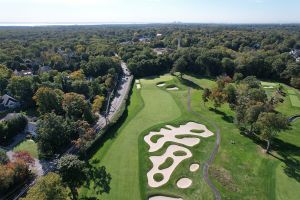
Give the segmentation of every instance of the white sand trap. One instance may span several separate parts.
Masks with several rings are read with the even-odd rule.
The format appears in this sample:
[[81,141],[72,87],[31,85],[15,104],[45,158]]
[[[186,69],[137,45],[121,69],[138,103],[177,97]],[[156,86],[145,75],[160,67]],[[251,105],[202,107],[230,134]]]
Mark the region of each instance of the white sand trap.
[[180,89],[177,87],[173,87],[171,88],[167,88],[168,91],[175,91]]
[[177,183],[177,187],[183,189],[190,187],[192,184],[192,180],[188,178],[182,178],[178,180]]
[[154,196],[152,197],[151,197],[147,200],[184,200],[181,198],[176,198],[164,196]]
[[137,89],[141,89],[141,84],[136,84]]
[[[150,159],[153,165],[152,169],[147,173],[148,183],[149,186],[155,188],[159,187],[165,184],[169,181],[171,175],[178,165],[184,160],[193,156],[189,149],[176,145],[170,145],[164,154],[160,156],[151,156]],[[167,158],[172,158],[173,162],[171,166],[165,169],[159,170],[159,166],[165,162]],[[163,178],[162,179],[161,181],[157,181],[153,178],[155,174],[161,174]],[[187,155],[179,156],[175,156],[174,153],[178,151],[183,152]]]
[[195,164],[195,163],[191,165],[190,166],[190,171],[193,172],[197,171],[199,169],[200,165],[199,164]]
[[135,80],[136,85],[137,84],[140,83],[140,80]]
[[156,86],[161,87],[162,87],[166,85],[165,83],[161,83],[163,84],[159,84]]
[[262,88],[267,89],[273,89],[275,87],[273,86],[265,86]]
[[[196,137],[202,137],[206,138],[212,136],[213,134],[212,132],[208,130],[206,126],[194,122],[190,122],[185,125],[182,125],[178,128],[168,125],[165,127],[169,129],[162,128],[159,132],[151,132],[147,135],[144,138],[145,142],[150,146],[149,151],[150,152],[154,152],[162,148],[166,142],[172,142],[185,145],[191,147],[195,146],[196,145],[200,142],[200,139]],[[152,142],[150,138],[155,137],[155,135],[159,135],[163,136],[161,137],[156,141],[155,142],[157,143]],[[202,133],[198,133],[192,132],[192,130],[196,130],[203,131]],[[183,138],[176,138],[176,136],[180,136]],[[185,135],[189,137],[182,137],[182,136],[186,136]],[[190,137],[191,136],[196,136],[194,137]]]

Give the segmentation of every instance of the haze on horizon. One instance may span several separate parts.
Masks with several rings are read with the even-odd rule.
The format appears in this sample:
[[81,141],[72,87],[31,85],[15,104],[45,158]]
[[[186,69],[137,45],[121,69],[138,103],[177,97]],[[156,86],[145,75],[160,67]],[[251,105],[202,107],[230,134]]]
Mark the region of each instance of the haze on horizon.
[[300,0],[0,0],[0,23],[88,23],[168,23],[176,21],[191,23],[300,23]]

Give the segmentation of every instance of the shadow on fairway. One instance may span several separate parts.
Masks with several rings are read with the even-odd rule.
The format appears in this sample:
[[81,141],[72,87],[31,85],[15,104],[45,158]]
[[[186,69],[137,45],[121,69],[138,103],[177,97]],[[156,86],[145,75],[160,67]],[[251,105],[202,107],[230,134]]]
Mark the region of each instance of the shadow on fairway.
[[209,108],[209,111],[211,111],[219,115],[222,115],[222,119],[227,122],[229,123],[233,123],[234,121],[234,117],[232,116],[228,116],[226,113],[214,108]]
[[188,87],[190,87],[194,89],[197,89],[204,90],[202,87],[189,80],[184,78],[185,77],[182,78],[178,77],[178,79],[180,82],[182,84]]
[[[269,155],[279,160],[284,163],[285,163],[284,170],[285,174],[291,178],[295,179],[298,182],[300,182],[300,161],[295,158],[300,156],[300,147],[283,141],[281,139],[276,138],[274,138],[271,144],[271,152],[269,152]],[[246,137],[250,139],[256,144],[265,149],[267,145],[265,141],[261,140],[260,138],[253,134],[246,134],[244,130],[241,130],[241,134]]]

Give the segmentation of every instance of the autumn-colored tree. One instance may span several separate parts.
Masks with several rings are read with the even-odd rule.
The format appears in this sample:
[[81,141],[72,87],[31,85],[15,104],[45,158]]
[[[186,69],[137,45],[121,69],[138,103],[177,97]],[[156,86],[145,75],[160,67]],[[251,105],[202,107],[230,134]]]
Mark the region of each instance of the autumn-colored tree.
[[70,79],[75,80],[85,80],[85,76],[83,72],[80,70],[79,70],[72,72],[70,75]]
[[206,88],[205,88],[202,95],[202,99],[205,107],[205,103],[208,102],[209,98],[211,94],[211,93],[210,89]]
[[85,121],[77,121],[76,124],[76,132],[78,135],[78,139],[74,141],[73,142],[79,150],[83,152],[85,150],[86,150],[88,143],[94,139],[96,135],[96,134],[95,130],[91,127],[89,123]]
[[97,95],[94,99],[92,106],[92,111],[95,113],[100,112],[101,109],[105,100],[105,97]]

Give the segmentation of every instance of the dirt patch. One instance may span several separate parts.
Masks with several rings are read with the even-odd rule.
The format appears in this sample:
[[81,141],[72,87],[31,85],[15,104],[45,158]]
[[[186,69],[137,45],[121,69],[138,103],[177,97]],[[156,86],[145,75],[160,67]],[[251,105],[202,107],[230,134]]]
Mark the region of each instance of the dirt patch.
[[231,175],[230,172],[223,168],[220,168],[214,167],[213,166],[209,168],[209,174],[215,179],[225,188],[230,191],[235,192],[239,191],[238,190],[237,186],[234,183]]

